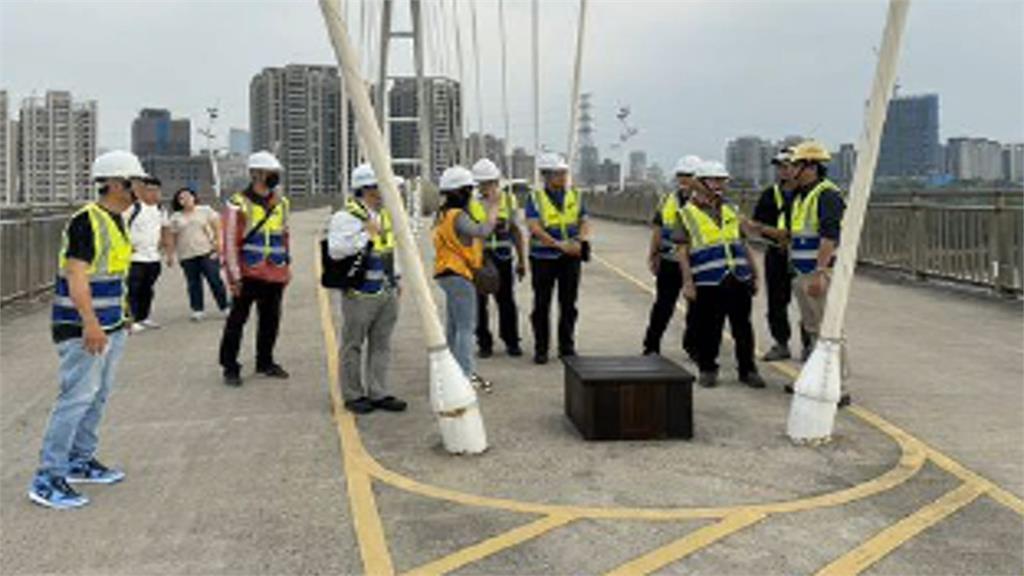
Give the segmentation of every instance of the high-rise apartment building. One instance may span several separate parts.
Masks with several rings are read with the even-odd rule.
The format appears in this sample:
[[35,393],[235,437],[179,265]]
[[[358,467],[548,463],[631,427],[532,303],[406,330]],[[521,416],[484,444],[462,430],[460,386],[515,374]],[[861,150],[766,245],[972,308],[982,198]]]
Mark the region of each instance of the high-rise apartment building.
[[[445,168],[459,163],[463,129],[461,121],[461,103],[459,82],[443,77],[425,77],[426,107],[430,112],[429,123],[431,132],[430,145],[432,174],[431,179],[437,181]],[[390,146],[397,174],[408,177],[418,174],[418,160],[420,156],[417,93],[417,83],[414,77],[395,78],[388,94],[390,125]]]
[[998,142],[984,138],[972,138],[963,137],[948,139],[946,155],[948,172],[954,180],[994,182],[1003,180],[1003,146]]
[[5,90],[0,90],[0,202],[7,203],[11,203],[13,195],[13,179],[12,175],[13,165],[11,161],[11,154],[12,148],[10,138],[10,126],[7,93]]
[[629,166],[628,179],[631,181],[636,182],[645,181],[647,174],[647,156],[645,152],[641,151],[632,151],[629,155]]
[[150,157],[163,156],[185,157],[191,155],[191,124],[189,119],[173,119],[169,110],[148,108],[141,110],[132,123],[132,152],[142,159]]
[[739,184],[750,186],[763,186],[774,179],[774,175],[770,167],[770,161],[776,147],[771,142],[755,136],[742,136],[728,142],[726,148],[726,166],[733,180]]
[[1006,144],[1003,148],[1003,180],[1019,185],[1024,185],[1024,143],[1017,143],[1015,144]]
[[97,114],[95,101],[75,102],[68,91],[48,91],[44,97],[31,97],[24,100],[19,111],[18,158],[18,192],[13,200],[19,202],[68,202],[91,198],[90,173],[91,164],[96,154]]
[[877,169],[877,175],[881,177],[919,178],[934,176],[942,172],[941,151],[939,136],[939,99],[936,93],[916,96],[896,97],[890,100],[887,116],[882,137]]

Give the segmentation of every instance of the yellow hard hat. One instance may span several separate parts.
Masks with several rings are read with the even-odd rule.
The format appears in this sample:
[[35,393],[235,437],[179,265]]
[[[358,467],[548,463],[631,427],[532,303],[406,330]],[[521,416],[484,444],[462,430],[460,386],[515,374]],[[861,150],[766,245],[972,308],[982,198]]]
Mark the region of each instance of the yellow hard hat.
[[827,148],[820,142],[808,140],[801,143],[793,147],[790,157],[790,161],[795,163],[800,161],[826,163],[831,160],[831,155]]

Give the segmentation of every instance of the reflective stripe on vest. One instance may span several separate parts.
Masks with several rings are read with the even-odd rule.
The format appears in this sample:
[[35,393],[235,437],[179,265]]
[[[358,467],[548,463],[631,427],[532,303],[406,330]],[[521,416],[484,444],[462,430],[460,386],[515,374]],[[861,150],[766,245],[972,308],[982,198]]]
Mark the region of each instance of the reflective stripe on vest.
[[[92,304],[96,316],[103,330],[111,330],[123,324],[127,317],[125,280],[130,266],[132,250],[130,239],[118,226],[110,214],[96,203],[90,203],[75,213],[69,222],[83,212],[88,214],[93,235],[94,254],[87,270]],[[71,298],[69,285],[66,275],[67,264],[66,253],[69,242],[67,227],[65,228],[54,290],[51,321],[56,324],[82,325],[83,321]]]
[[745,248],[741,240],[739,215],[736,209],[726,204],[721,207],[721,226],[710,216],[692,202],[686,204],[681,212],[681,216],[690,236],[689,261],[695,284],[709,286],[719,285],[731,273],[738,279],[744,281],[749,280],[752,275]]
[[271,215],[256,234],[249,234],[265,217],[266,211],[263,206],[250,200],[244,193],[238,193],[233,196],[231,201],[240,208],[246,218],[245,241],[241,247],[243,262],[248,267],[254,267],[266,261],[275,266],[284,266],[290,263],[290,258],[284,240],[290,208],[290,204],[287,198],[281,197],[271,210]]
[[[577,190],[571,189],[564,192],[563,206],[561,210],[552,202],[546,190],[535,190],[532,195],[533,203],[539,215],[541,225],[550,236],[557,241],[576,239],[579,235],[580,205],[579,194]],[[546,246],[536,237],[531,237],[530,246],[531,256],[546,258],[552,258],[560,256],[561,252],[556,248]]]
[[818,204],[820,196],[826,190],[838,190],[837,186],[829,180],[824,179],[815,186],[812,190],[802,197],[798,195],[794,195],[791,211],[791,217],[788,229],[791,235],[790,256],[793,267],[800,274],[808,274],[814,272],[817,267],[818,250],[821,244],[818,210]]
[[[485,249],[492,252],[493,256],[501,260],[507,260],[512,258],[514,245],[511,226],[515,212],[518,208],[515,198],[508,190],[501,190],[501,201],[498,213],[498,221],[493,233],[484,240]],[[469,213],[474,220],[482,224],[486,219],[486,209],[481,201],[475,198],[470,201],[469,208]]]
[[[381,210],[380,215],[380,234],[372,239],[372,248],[368,258],[365,263],[366,273],[363,283],[354,291],[365,294],[377,294],[384,290],[389,284],[394,285],[394,254],[395,240],[391,218],[387,210]],[[355,200],[349,200],[346,205],[346,210],[355,217],[364,222],[370,219],[370,214],[364,206]]]

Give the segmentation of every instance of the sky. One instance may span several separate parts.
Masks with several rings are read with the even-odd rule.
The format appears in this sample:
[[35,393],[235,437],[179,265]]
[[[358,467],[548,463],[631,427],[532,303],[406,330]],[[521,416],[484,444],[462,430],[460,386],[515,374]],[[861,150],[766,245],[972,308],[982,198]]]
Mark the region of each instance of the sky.
[[[610,147],[621,131],[614,112],[628,104],[637,134],[627,145],[629,150],[646,150],[650,160],[668,168],[684,153],[722,159],[727,139],[749,134],[778,139],[793,133],[816,137],[832,147],[858,140],[886,11],[885,0],[589,0],[581,88],[593,94],[595,138],[603,157],[620,155]],[[22,98],[51,89],[69,89],[75,98],[98,100],[100,148],[129,148],[131,121],[142,107],[161,107],[193,120],[194,133],[205,124],[205,108],[215,104],[222,112],[217,128],[224,146],[228,127],[248,128],[248,87],[252,76],[267,66],[335,63],[316,0],[0,0],[0,89],[7,89],[13,114]],[[970,135],[1010,142],[1024,142],[1024,0],[913,0],[899,68],[900,94],[939,93],[941,138]],[[424,0],[427,72],[464,79],[466,132],[478,129],[504,136],[501,43],[498,0]],[[567,0],[540,1],[540,139],[543,146],[560,151],[567,149],[572,75],[580,2]],[[505,0],[510,140],[531,150],[534,137],[530,1]],[[343,0],[350,30],[369,71],[379,26],[380,1]],[[397,40],[389,53],[394,75],[410,73],[411,43]],[[395,0],[394,28],[408,27],[407,0]],[[456,48],[456,34],[463,51],[461,73]],[[477,55],[480,69],[480,99],[476,95]],[[473,7],[476,11],[477,41],[473,43]],[[201,146],[199,134],[193,134],[193,148]]]

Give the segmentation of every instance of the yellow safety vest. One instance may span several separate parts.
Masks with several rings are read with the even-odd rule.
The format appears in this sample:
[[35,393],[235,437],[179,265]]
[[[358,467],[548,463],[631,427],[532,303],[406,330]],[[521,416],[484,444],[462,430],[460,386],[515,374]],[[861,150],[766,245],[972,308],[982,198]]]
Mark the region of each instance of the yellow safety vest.
[[674,242],[673,237],[680,226],[683,226],[681,215],[682,207],[679,202],[679,190],[663,195],[659,210],[661,217],[661,225],[659,250],[661,257],[670,260],[676,260],[676,254],[677,244]]
[[[556,240],[570,240],[578,238],[580,221],[580,195],[576,189],[565,190],[563,205],[561,210],[553,203],[545,190],[536,190],[532,193],[533,203],[539,215],[541,225],[550,236]],[[561,256],[561,252],[554,248],[545,246],[539,238],[531,237],[531,255],[543,258],[549,258]]]
[[745,281],[750,279],[752,274],[748,258],[741,237],[739,211],[730,205],[724,203],[721,208],[721,225],[703,210],[689,201],[684,207],[681,214],[690,237],[689,261],[695,284],[700,285],[719,285],[731,272],[737,279]]
[[827,190],[840,190],[835,184],[827,179],[823,179],[809,192],[803,196],[795,195],[792,202],[790,221],[787,228],[784,214],[780,213],[780,228],[788,229],[791,237],[790,256],[794,269],[800,274],[808,274],[814,272],[817,266],[817,255],[821,240],[819,227],[818,202],[821,194]]
[[[513,242],[512,233],[510,224],[517,209],[518,204],[513,194],[507,190],[502,190],[498,214],[498,223],[495,227],[494,231],[484,242],[485,248],[501,259],[507,259],[512,257]],[[475,198],[470,201],[469,208],[469,215],[478,222],[484,222],[486,218],[486,209],[481,201]]]
[[[356,291],[366,294],[376,294],[380,292],[387,286],[389,281],[394,283],[394,258],[395,238],[391,219],[387,210],[381,210],[380,215],[381,221],[380,232],[372,241],[372,249],[366,263],[366,276],[363,283]],[[350,199],[346,205],[346,210],[355,217],[363,221],[369,220],[370,216],[366,208],[358,202]]]
[[242,246],[242,260],[247,267],[254,267],[265,261],[275,266],[284,266],[291,262],[284,241],[284,235],[287,229],[290,209],[290,201],[282,196],[272,209],[269,217],[260,229],[254,234],[250,233],[266,217],[266,211],[263,206],[250,200],[244,193],[237,193],[229,200],[242,211],[246,219],[245,241]]

